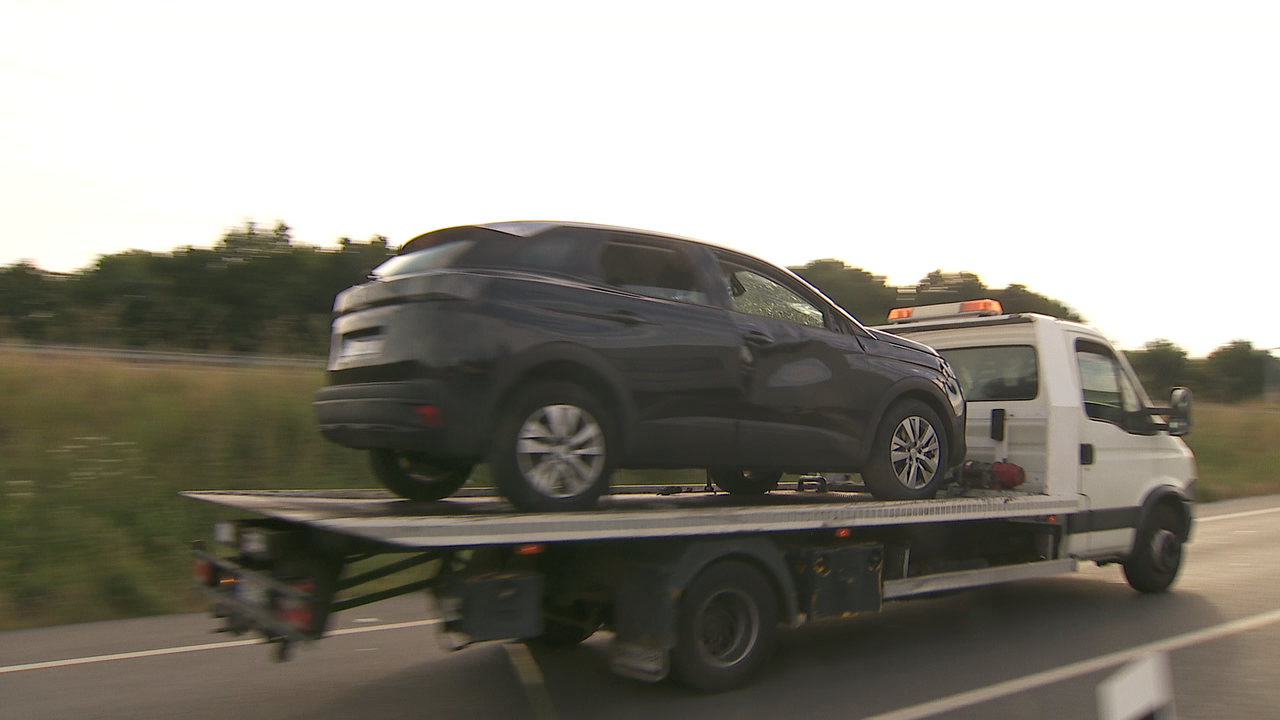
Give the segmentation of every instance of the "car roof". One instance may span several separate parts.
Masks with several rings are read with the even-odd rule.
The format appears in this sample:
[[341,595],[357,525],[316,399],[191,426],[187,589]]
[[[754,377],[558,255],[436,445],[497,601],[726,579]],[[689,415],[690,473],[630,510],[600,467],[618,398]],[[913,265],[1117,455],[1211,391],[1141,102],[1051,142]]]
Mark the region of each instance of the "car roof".
[[617,232],[623,232],[684,241],[721,248],[721,246],[698,239],[667,233],[628,227],[569,221],[509,221],[479,224],[473,226],[522,237],[530,237],[555,228],[577,228]]

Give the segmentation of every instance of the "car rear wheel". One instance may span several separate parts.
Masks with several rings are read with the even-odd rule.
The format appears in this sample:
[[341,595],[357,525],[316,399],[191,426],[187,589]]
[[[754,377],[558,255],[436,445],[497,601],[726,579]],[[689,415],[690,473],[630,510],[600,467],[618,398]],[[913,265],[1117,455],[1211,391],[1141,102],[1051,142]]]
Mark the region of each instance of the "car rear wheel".
[[862,473],[867,489],[878,499],[889,500],[925,499],[933,497],[942,483],[946,469],[945,464],[948,453],[947,439],[937,415],[927,404],[918,400],[909,400],[892,405],[884,416],[876,433],[868,462]]
[[721,489],[731,494],[744,495],[761,495],[777,488],[778,483],[782,476],[782,472],[770,472],[762,471],[713,469],[708,471],[709,478]]
[[426,502],[439,500],[452,494],[464,485],[471,473],[473,464],[463,461],[446,461],[436,460],[424,454],[388,449],[375,449],[370,452],[371,465],[375,474],[387,489],[399,496],[412,500]]
[[606,413],[592,394],[573,383],[555,381],[539,384],[517,395],[510,404],[498,428],[491,453],[490,466],[497,487],[517,509],[531,512],[589,509],[608,487],[613,461],[613,447]]

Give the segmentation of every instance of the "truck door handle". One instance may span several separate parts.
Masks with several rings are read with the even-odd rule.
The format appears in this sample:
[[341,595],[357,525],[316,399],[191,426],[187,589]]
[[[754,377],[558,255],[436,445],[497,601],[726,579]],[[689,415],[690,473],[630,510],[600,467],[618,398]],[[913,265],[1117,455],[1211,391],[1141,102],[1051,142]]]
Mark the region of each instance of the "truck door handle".
[[1080,465],[1092,465],[1094,462],[1094,446],[1088,443],[1080,444]]
[[773,344],[774,340],[770,335],[758,330],[749,330],[744,333],[744,340],[749,344],[759,347],[765,347]]

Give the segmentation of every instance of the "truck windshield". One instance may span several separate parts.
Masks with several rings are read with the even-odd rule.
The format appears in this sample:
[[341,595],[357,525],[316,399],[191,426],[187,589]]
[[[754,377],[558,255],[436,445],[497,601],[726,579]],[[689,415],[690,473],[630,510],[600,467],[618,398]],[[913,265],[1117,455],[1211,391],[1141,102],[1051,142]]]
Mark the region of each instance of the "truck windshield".
[[1020,345],[943,349],[938,351],[952,365],[960,381],[963,394],[968,401],[1020,400],[1034,400],[1038,393],[1038,368],[1036,352],[1033,347]]

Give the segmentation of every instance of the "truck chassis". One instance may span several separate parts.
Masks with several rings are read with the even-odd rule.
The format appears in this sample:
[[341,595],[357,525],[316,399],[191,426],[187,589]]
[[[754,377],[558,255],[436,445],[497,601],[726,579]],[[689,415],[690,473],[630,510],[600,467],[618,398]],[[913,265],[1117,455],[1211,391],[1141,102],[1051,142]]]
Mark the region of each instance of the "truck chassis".
[[[768,658],[778,628],[878,611],[885,601],[1073,571],[1078,561],[1061,553],[1070,515],[1081,510],[1079,497],[958,489],[934,500],[878,502],[853,487],[832,487],[819,477],[800,478],[794,489],[756,497],[728,496],[708,488],[639,486],[620,488],[591,512],[518,514],[497,497],[472,496],[425,504],[402,500],[379,490],[303,491],[192,491],[183,495],[262,516],[218,525],[214,543],[230,551],[216,552],[197,541],[193,549],[198,587],[209,597],[227,632],[258,632],[286,660],[293,645],[323,637],[331,614],[406,593],[427,591],[435,598],[444,631],[457,647],[488,640],[536,638],[546,643],[577,644],[603,628],[614,633],[611,668],[622,675],[654,683],[674,673],[686,685],[705,691],[726,690],[746,684]],[[396,584],[390,579],[415,568],[422,577]]]

